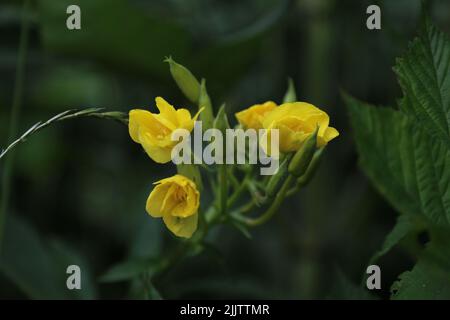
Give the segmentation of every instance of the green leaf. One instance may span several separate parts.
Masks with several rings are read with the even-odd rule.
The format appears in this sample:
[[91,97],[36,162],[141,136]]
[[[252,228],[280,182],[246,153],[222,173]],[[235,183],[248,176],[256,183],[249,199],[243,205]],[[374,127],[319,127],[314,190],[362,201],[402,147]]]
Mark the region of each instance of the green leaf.
[[405,97],[401,107],[403,112],[414,117],[417,123],[424,126],[426,130],[435,137],[441,139],[450,147],[450,42],[448,36],[440,31],[430,23],[429,19],[425,17],[419,37],[414,40],[405,56],[397,60],[397,64],[394,69],[399,79]]
[[327,296],[327,299],[340,300],[374,300],[377,298],[371,294],[365,287],[359,286],[352,282],[341,270],[337,269],[333,278],[335,280]]
[[[166,76],[166,66],[161,63],[161,59],[166,55],[173,52],[180,57],[184,57],[188,54],[189,34],[173,19],[164,18],[157,14],[149,14],[127,0],[99,0],[95,1],[87,0],[62,0],[58,1],[48,0],[40,0],[36,2],[39,18],[40,32],[44,46],[52,51],[74,56],[93,58],[116,67],[141,73],[151,73],[161,76]],[[65,27],[65,22],[67,18],[66,9],[71,4],[78,4],[82,11],[82,28],[80,32],[73,32]],[[126,20],[126,24],[119,22]]]
[[361,166],[379,192],[399,211],[404,214],[413,215],[437,226],[450,227],[450,151],[446,144],[441,140],[434,139],[423,130],[419,124],[412,122],[410,118],[397,111],[387,108],[378,108],[359,102],[351,97],[345,97],[355,135]]
[[387,236],[380,250],[374,254],[370,260],[369,265],[374,264],[377,260],[383,256],[388,252],[398,243],[404,238],[412,231],[416,229],[415,225],[411,220],[410,216],[403,214],[398,217],[396,224]]
[[[96,299],[97,295],[97,289],[92,271],[85,257],[79,252],[66,243],[56,239],[49,242],[49,246],[52,252],[55,261],[54,263],[58,270],[66,270],[69,265],[79,265],[81,272],[81,290],[70,290],[68,293],[71,299]],[[61,278],[61,283],[65,284],[68,274],[60,272]]]
[[400,275],[400,279],[392,287],[392,299],[421,299],[450,298],[450,257],[448,247],[432,236],[443,231],[445,235],[450,228],[450,57],[450,43],[447,36],[438,30],[425,18],[420,36],[413,41],[407,54],[397,62],[396,70],[404,95],[400,103],[400,110],[370,106],[347,96],[345,97],[355,135],[361,166],[379,192],[402,214],[395,227],[386,239],[382,249],[373,256],[372,261],[376,260],[412,231],[417,231],[425,226],[433,238],[413,269]]
[[160,254],[162,245],[162,230],[161,226],[156,219],[149,219],[148,215],[139,215],[139,216],[134,227],[133,237],[130,239],[130,243],[128,244],[129,250],[128,257],[133,259],[136,258],[144,258],[152,256],[157,256]]
[[15,284],[31,299],[66,299],[70,297],[70,292],[66,286],[66,280],[67,276],[66,271],[67,266],[60,265],[54,258],[54,252],[40,236],[33,226],[17,216],[9,215],[7,225],[5,232],[4,244],[1,252],[0,261],[0,271]]
[[421,255],[417,263],[411,271],[406,271],[399,276],[399,280],[394,283],[391,288],[392,299],[425,299],[429,300],[442,299],[450,299],[450,254],[448,245],[437,245],[431,242]]
[[101,276],[99,280],[102,282],[117,282],[131,279],[141,275],[145,272],[148,272],[150,268],[156,264],[155,259],[129,259],[129,260],[119,263],[110,268],[106,273]]

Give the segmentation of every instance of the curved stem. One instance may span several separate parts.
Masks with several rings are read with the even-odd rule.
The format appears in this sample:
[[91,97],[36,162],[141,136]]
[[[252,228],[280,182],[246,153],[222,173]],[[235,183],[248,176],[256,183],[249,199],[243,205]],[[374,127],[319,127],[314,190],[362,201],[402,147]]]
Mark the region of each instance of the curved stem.
[[217,214],[221,212],[219,212],[213,205],[208,208],[203,215],[202,219],[204,219],[205,224],[203,229],[199,229],[192,238],[182,242],[177,245],[175,249],[171,252],[168,255],[161,265],[161,267],[152,275],[151,280],[152,282],[156,283],[179,262],[183,260],[189,251],[190,247],[195,245],[201,243],[206,236],[208,232],[217,222],[217,220],[220,215]]
[[295,180],[295,176],[289,175],[285,181],[279,192],[277,194],[272,204],[260,217],[256,218],[252,218],[244,217],[237,215],[233,217],[249,226],[255,226],[260,225],[266,222],[273,217],[278,210],[286,196],[286,194],[291,185]]
[[247,203],[238,209],[237,208],[237,213],[240,214],[244,214],[248,212],[253,209],[256,205],[255,201],[252,199]]
[[[29,20],[27,16],[29,10],[30,2],[29,0],[25,0],[23,3],[19,50],[18,55],[13,98],[9,132],[9,141],[11,141],[16,134],[22,105],[22,100],[27,52],[29,33]],[[10,193],[10,187],[13,168],[13,157],[10,157],[4,166],[2,178],[2,190],[0,214],[0,249],[1,251],[3,234]]]
[[299,178],[297,181],[296,185],[287,191],[286,196],[287,197],[289,197],[300,191],[300,190],[306,183],[305,179]]
[[112,111],[108,112],[99,112],[103,108],[88,108],[90,109],[79,110],[81,111],[72,110],[68,110],[61,113],[53,117],[45,122],[39,122],[31,127],[20,137],[14,141],[5,149],[0,153],[0,160],[17,145],[44,128],[56,122],[84,117],[93,117],[118,121],[123,123],[127,123],[127,116],[125,113]]
[[250,170],[248,171],[247,171],[244,177],[242,182],[239,185],[239,186],[233,193],[229,198],[227,202],[227,206],[230,207],[235,204],[235,203],[242,195],[246,190],[247,188],[247,182],[250,178],[252,174],[252,172],[254,171]]

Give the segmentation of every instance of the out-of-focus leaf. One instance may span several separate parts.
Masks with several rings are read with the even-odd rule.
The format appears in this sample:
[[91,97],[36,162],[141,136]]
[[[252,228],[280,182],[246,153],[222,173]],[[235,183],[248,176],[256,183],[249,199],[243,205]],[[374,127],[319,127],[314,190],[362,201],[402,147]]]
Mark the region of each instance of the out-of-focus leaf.
[[149,272],[149,270],[155,263],[155,259],[131,259],[115,265],[109,269],[106,273],[101,276],[99,280],[102,282],[117,282],[126,280],[131,279],[140,275],[145,272]]
[[284,14],[286,12],[289,5],[289,0],[278,0],[273,7],[272,5],[271,10],[267,10],[267,13],[259,19],[256,19],[250,23],[245,27],[240,29],[239,31],[221,39],[222,43],[233,43],[242,41],[244,39],[250,39],[260,35],[274,25]]
[[[80,253],[76,251],[67,244],[58,240],[52,240],[49,244],[53,254],[55,262],[55,264],[59,270],[67,270],[67,267],[71,265],[76,265],[80,267],[81,275],[81,290],[70,290],[69,293],[71,299],[95,299],[97,296],[97,290],[94,279],[89,266],[85,258]],[[64,274],[64,279],[61,281],[65,284],[68,274]]]
[[223,276],[219,277],[205,277],[192,280],[190,279],[176,283],[166,290],[169,291],[169,295],[180,299],[196,296],[200,293],[205,295],[212,294],[216,297],[228,299],[232,297],[235,299],[265,299],[269,298],[276,299],[284,298],[283,293],[274,291],[267,287],[262,283],[255,280],[250,277],[229,278]]
[[51,250],[44,242],[30,224],[15,216],[10,215],[6,225],[4,243],[1,253],[0,260],[0,270],[30,298],[35,299],[62,299],[69,298],[70,294],[66,286],[66,270],[67,266],[63,267],[57,264]]
[[439,299],[450,299],[450,251],[448,245],[436,245],[436,243],[430,244],[421,255],[417,263],[411,271],[406,271],[399,276],[399,280],[395,282],[391,288],[392,298],[401,300],[405,299],[409,300],[420,299],[434,300]]
[[[218,7],[205,3],[197,9],[193,9],[195,5],[190,2],[182,5],[188,10],[181,15],[189,21],[181,22],[175,11],[165,3],[163,10],[160,5],[146,1],[145,9],[132,1],[120,0],[62,0],[58,1],[46,0],[38,0],[38,10],[44,46],[52,51],[74,57],[90,58],[131,73],[146,74],[168,79],[168,74],[162,61],[165,56],[172,55],[191,68],[198,76],[221,80],[219,82],[211,81],[208,86],[212,93],[223,90],[236,82],[255,59],[255,53],[259,53],[266,34],[286,15],[289,0],[270,1],[270,6],[262,6],[262,12],[257,16],[244,14],[238,26],[230,22],[237,12],[244,12],[242,3],[229,6],[217,3]],[[82,29],[73,31],[64,27],[67,18],[66,9],[69,4],[79,5],[82,13]],[[228,32],[214,32],[209,40],[203,31],[213,29],[216,25],[218,15],[222,15],[223,23]],[[190,31],[185,25],[195,21],[205,25],[194,25]],[[193,14],[198,14],[198,20]],[[221,57],[219,64],[217,57]]]
[[[400,111],[367,105],[347,96],[345,98],[350,115],[362,167],[380,193],[402,214],[393,230],[388,236],[382,248],[371,260],[374,261],[389,250],[399,241],[409,233],[427,227],[430,234],[435,235],[442,230],[447,234],[450,227],[450,43],[447,36],[439,31],[425,18],[420,36],[414,40],[408,53],[398,61],[395,69],[405,96],[400,102]],[[413,269],[400,275],[400,279],[392,287],[393,299],[437,299],[450,298],[450,257],[448,247],[432,239]]]
[[416,227],[412,221],[410,216],[405,214],[401,214],[397,219],[396,225],[394,227],[386,237],[381,249],[374,254],[370,260],[369,265],[375,263],[379,258],[383,256],[387,253],[399,242],[405,237],[412,231],[416,229]]
[[[116,66],[141,72],[149,72],[161,75],[166,72],[166,68],[162,62],[163,57],[175,52],[179,56],[184,57],[188,48],[188,34],[174,22],[164,18],[148,15],[126,0],[62,0],[58,1],[48,0],[38,0],[38,6],[43,42],[46,47],[57,52],[66,53],[78,56],[93,57]],[[81,10],[81,30],[69,30],[65,27],[67,18],[66,9],[69,5],[78,5]]]
[[110,106],[113,104],[115,95],[119,92],[113,92],[112,88],[114,87],[112,81],[104,75],[83,67],[77,66],[75,67],[58,67],[42,71],[40,74],[33,91],[32,99],[39,105],[59,110],[62,108],[79,108],[83,106]]
[[232,226],[236,228],[236,230],[237,230],[248,239],[252,239],[252,235],[247,226],[240,222],[236,220],[232,220],[231,223]]
[[155,287],[152,282],[148,279],[140,278],[136,278],[131,281],[130,289],[128,293],[127,298],[132,299],[149,300],[147,299],[154,300],[162,300],[163,298],[159,291]]
[[336,270],[334,278],[334,283],[327,297],[328,299],[339,300],[376,300],[376,297],[369,292],[366,288],[357,285],[350,281],[346,275],[340,270]]
[[131,241],[129,254],[130,258],[143,258],[151,256],[156,256],[160,253],[160,249],[162,240],[160,221],[151,218],[146,214],[144,213],[137,218],[136,229],[134,236]]

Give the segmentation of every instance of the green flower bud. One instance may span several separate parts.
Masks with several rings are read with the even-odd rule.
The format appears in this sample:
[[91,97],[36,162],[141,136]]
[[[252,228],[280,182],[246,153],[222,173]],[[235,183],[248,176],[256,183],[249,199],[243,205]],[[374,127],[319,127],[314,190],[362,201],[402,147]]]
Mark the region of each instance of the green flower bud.
[[212,128],[214,119],[213,111],[211,101],[206,89],[205,79],[202,79],[200,87],[200,92],[198,105],[199,109],[204,108],[202,112],[201,112],[199,116],[201,121],[203,122],[203,129],[206,130],[210,128]]
[[171,57],[167,57],[164,61],[169,63],[171,75],[183,93],[190,101],[194,103],[198,103],[199,99],[200,89],[200,85],[198,81],[192,73],[188,69],[181,65],[175,62]]
[[308,168],[316,150],[317,140],[317,135],[319,127],[317,127],[315,131],[308,138],[303,144],[293,157],[289,165],[288,169],[289,173],[296,177],[300,177],[305,173]]
[[277,173],[271,176],[267,184],[266,189],[266,194],[267,198],[272,198],[278,192],[281,185],[281,182],[286,175],[288,167],[289,159],[288,157],[284,159],[280,165]]
[[219,110],[213,123],[213,127],[222,131],[223,132],[225,132],[225,130],[230,128],[230,125],[228,120],[227,115],[225,111],[225,104],[223,104],[219,109]]
[[300,187],[306,185],[312,178],[317,170],[318,167],[325,149],[326,148],[322,147],[315,152],[313,157],[304,175],[301,176],[297,181],[297,185]]
[[288,88],[285,94],[283,99],[283,103],[288,103],[297,101],[296,92],[294,84],[292,78],[288,78]]

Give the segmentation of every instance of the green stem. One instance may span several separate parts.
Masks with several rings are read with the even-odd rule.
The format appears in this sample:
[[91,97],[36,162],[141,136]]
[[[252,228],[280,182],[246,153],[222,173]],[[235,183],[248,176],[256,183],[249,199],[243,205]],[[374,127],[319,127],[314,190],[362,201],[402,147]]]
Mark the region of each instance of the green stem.
[[287,191],[286,196],[286,197],[290,197],[300,191],[301,188],[306,184],[304,179],[300,178],[297,181],[296,185]]
[[237,212],[240,214],[244,214],[248,212],[253,209],[256,205],[256,204],[253,199],[238,209]]
[[251,218],[243,217],[239,215],[235,215],[234,218],[246,224],[246,225],[254,227],[262,224],[266,222],[271,219],[278,210],[286,196],[286,194],[291,185],[295,180],[295,176],[289,175],[285,181],[279,192],[277,194],[272,204],[262,215],[257,218]]
[[227,208],[228,185],[227,174],[227,166],[228,165],[224,164],[219,167],[218,177],[219,191],[219,201],[218,206],[220,215],[225,215]]
[[247,182],[250,178],[252,174],[252,171],[250,170],[248,171],[247,171],[245,176],[244,176],[243,180],[239,185],[238,187],[233,193],[230,197],[227,202],[227,206],[230,207],[234,205],[235,203],[242,195],[246,190],[247,188]]
[[208,231],[216,224],[219,216],[217,213],[219,212],[214,206],[210,206],[203,215],[204,222],[208,225],[208,227],[197,231],[192,238],[187,240],[180,243],[176,247],[173,251],[169,253],[167,257],[162,263],[159,269],[155,272],[151,278],[151,282],[158,283],[161,278],[165,275],[176,265],[185,258],[189,251],[190,247],[202,242],[207,235]]
[[[9,132],[9,142],[13,139],[17,132],[17,130],[22,104],[25,68],[29,34],[29,20],[27,16],[29,10],[30,2],[29,0],[25,0],[23,4],[22,13],[22,18],[20,36],[20,40],[18,56],[15,79],[12,107]],[[4,228],[10,195],[11,179],[13,168],[13,157],[10,157],[5,164],[2,177],[2,189],[0,213],[0,251],[2,247]]]
[[240,184],[236,177],[234,173],[234,167],[231,167],[229,171],[229,177],[235,191],[236,190],[240,188]]

